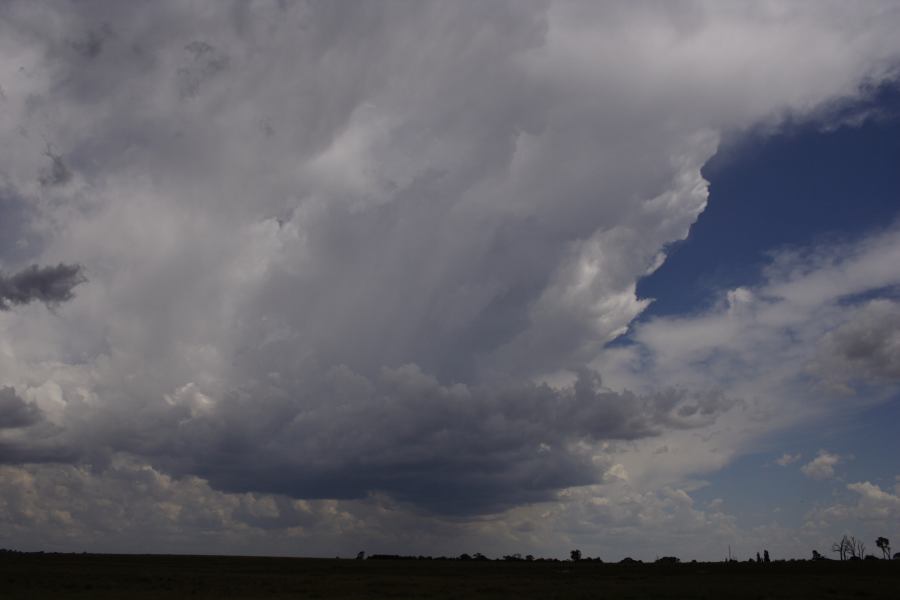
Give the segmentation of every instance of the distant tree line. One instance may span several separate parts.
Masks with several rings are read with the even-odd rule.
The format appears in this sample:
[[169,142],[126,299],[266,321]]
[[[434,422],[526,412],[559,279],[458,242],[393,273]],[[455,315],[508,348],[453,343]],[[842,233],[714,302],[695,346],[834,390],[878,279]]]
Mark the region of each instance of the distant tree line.
[[[604,563],[601,558],[584,556],[580,549],[573,549],[569,555],[569,561],[553,558],[536,557],[531,554],[512,553],[493,559],[479,552],[472,554],[464,553],[453,557],[441,556],[435,557],[422,555],[374,554],[367,557],[364,551],[359,552],[356,557],[359,560],[421,560],[470,561],[543,562],[585,562]],[[845,535],[832,545],[832,551],[836,553],[840,560],[873,560],[879,558],[870,554],[865,554],[866,546],[862,540],[849,535]],[[891,547],[889,539],[885,537],[878,537],[875,544],[882,554],[882,559],[891,559],[900,560],[900,552],[891,556]],[[756,552],[754,561],[752,557],[745,562],[767,564],[773,562],[767,549],[763,549],[762,554]],[[663,556],[656,559],[652,564],[663,565],[678,565],[682,561],[676,556]],[[625,557],[616,564],[623,565],[634,565],[645,564],[641,560]],[[816,561],[831,560],[814,549],[811,560]],[[724,560],[728,563],[739,562],[729,551],[729,556]]]

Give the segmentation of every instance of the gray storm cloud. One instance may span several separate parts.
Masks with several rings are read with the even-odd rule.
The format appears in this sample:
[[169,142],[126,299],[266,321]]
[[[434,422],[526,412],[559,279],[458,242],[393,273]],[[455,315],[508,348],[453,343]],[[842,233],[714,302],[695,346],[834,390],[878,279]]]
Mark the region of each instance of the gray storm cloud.
[[605,390],[596,372],[582,371],[573,386],[561,389],[531,384],[497,387],[443,386],[413,365],[384,371],[372,381],[339,366],[319,376],[312,370],[293,382],[278,378],[236,391],[218,404],[191,385],[166,398],[153,423],[145,415],[129,424],[127,415],[117,416],[123,428],[135,427],[136,443],[126,442],[123,448],[154,458],[170,472],[199,474],[221,489],[238,492],[261,491],[303,498],[364,498],[375,491],[443,513],[474,514],[497,511],[519,504],[552,498],[559,489],[593,482],[606,460],[587,445],[602,440],[628,441],[655,436],[666,430],[700,428],[736,405],[720,395],[669,390],[649,396]]
[[[763,5],[513,1],[506,2],[82,3],[5,2],[0,9],[1,134],[18,142],[0,146],[4,209],[33,234],[16,259],[43,265],[76,256],[92,280],[71,297],[83,274],[79,266],[32,267],[0,279],[3,307],[37,300],[63,304],[51,324],[19,310],[2,313],[11,350],[0,354],[0,376],[42,410],[40,457],[101,466],[124,454],[181,478],[202,477],[218,490],[283,494],[297,498],[364,498],[380,493],[428,511],[477,515],[554,497],[560,490],[603,480],[612,447],[689,429],[703,429],[741,413],[742,403],[721,386],[662,381],[655,389],[607,389],[589,367],[650,303],[635,296],[635,282],[661,264],[666,246],[684,238],[707,202],[707,184],[700,171],[724,134],[793,115],[812,117],[835,99],[858,100],[865,86],[891,80],[900,47],[893,5]],[[26,457],[30,442],[20,437],[5,441]],[[66,154],[44,154],[47,138]]]
[[74,288],[85,281],[81,265],[61,263],[57,265],[41,267],[36,264],[9,275],[0,273],[0,310],[9,310],[11,306],[26,304],[37,301],[50,305],[54,305],[70,300],[74,297]]
[[32,425],[38,422],[41,418],[40,411],[33,405],[26,402],[16,394],[15,389],[10,387],[4,387],[0,389],[0,429],[15,428],[23,427]]

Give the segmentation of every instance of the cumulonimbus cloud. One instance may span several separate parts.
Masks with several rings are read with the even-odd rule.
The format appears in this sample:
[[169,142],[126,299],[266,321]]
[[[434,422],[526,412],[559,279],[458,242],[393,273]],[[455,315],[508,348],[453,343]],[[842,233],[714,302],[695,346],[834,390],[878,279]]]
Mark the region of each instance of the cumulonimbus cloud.
[[[710,348],[707,368],[680,368],[695,347],[715,336],[715,327],[690,332],[644,328],[628,361],[635,371],[627,386],[606,372],[606,344],[624,333],[650,301],[636,297],[635,281],[660,265],[668,244],[684,238],[708,201],[702,170],[724,132],[777,122],[786,114],[808,117],[836,99],[858,99],[868,86],[891,80],[900,48],[895,12],[837,4],[733,6],[717,2],[653,5],[515,0],[508,2],[393,2],[212,3],[209,11],[174,3],[81,2],[76,10],[30,1],[3,3],[0,30],[13,70],[0,70],[6,98],[0,134],[22,143],[0,147],[4,184],[15,190],[23,227],[41,233],[24,251],[36,265],[77,256],[95,283],[71,297],[83,271],[74,266],[36,267],[4,278],[6,307],[30,301],[67,302],[51,326],[25,311],[8,311],[12,352],[0,353],[0,372],[44,412],[47,448],[69,448],[73,461],[101,463],[111,455],[127,454],[170,474],[204,477],[214,488],[317,498],[386,494],[427,511],[482,513],[552,497],[565,487],[603,479],[609,452],[657,436],[691,433],[742,413],[737,398],[778,397],[763,389],[733,390],[734,376],[715,361],[750,355]],[[695,457],[668,439],[669,453],[627,466],[632,479],[677,459],[697,469]],[[726,453],[755,422],[738,422],[714,445],[701,435],[684,436]],[[65,163],[46,163],[44,133],[65,150]],[[586,374],[599,362],[604,387]],[[21,459],[30,446],[25,438],[15,440]]]

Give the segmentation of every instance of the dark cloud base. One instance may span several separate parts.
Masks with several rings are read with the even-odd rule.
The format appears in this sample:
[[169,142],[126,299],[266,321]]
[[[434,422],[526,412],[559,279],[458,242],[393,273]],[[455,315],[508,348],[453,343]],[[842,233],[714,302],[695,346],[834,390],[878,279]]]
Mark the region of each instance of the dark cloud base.
[[22,305],[37,301],[52,305],[71,300],[74,296],[73,288],[86,281],[81,265],[61,263],[55,266],[41,267],[37,265],[33,265],[11,275],[0,274],[0,310],[9,310],[11,306]]
[[599,482],[610,462],[599,446],[604,441],[628,442],[655,436],[667,431],[708,426],[738,403],[716,393],[699,394],[675,389],[648,396],[605,389],[597,372],[582,370],[573,386],[558,389],[532,383],[502,386],[443,385],[411,364],[397,369],[385,369],[377,379],[366,379],[344,367],[332,368],[317,378],[313,373],[296,381],[249,385],[218,400],[200,397],[194,391],[170,398],[140,422],[127,423],[127,414],[115,421],[116,431],[93,430],[93,444],[106,436],[112,449],[143,457],[170,474],[200,476],[221,491],[276,493],[299,499],[357,499],[380,493],[430,513],[469,515],[496,513],[516,505],[551,499],[562,489]]

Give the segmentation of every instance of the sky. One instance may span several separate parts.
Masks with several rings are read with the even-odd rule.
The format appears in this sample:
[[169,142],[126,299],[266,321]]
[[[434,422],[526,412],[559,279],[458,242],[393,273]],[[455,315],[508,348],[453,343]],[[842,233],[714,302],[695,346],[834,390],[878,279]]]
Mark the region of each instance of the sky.
[[848,532],[874,551],[877,536],[900,539],[900,129],[900,2],[591,2],[548,0],[433,2],[54,2],[13,0],[0,4],[0,394],[0,546],[25,550],[355,556],[357,552],[440,555],[517,553],[564,557],[576,547],[586,556],[717,560],[769,550],[773,558],[808,557]]

